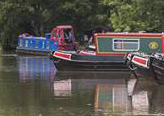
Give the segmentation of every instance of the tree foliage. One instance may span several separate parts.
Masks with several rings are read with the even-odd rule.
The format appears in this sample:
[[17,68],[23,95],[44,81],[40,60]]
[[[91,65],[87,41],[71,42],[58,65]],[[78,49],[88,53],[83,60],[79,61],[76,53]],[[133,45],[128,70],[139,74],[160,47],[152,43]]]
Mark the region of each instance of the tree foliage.
[[24,32],[27,32],[36,36],[44,36],[46,32],[50,32],[53,27],[57,25],[70,24],[74,26],[77,33],[81,32],[84,30],[96,27],[97,26],[106,26],[108,23],[108,17],[105,10],[104,4],[100,4],[100,0],[46,0],[0,0],[0,24],[1,32],[0,30],[1,38],[1,42],[3,46],[4,47],[11,48],[16,46],[17,40],[18,35]]
[[151,32],[162,32],[164,29],[164,24],[162,18],[163,20],[164,14],[164,1],[162,0],[154,0],[156,1],[148,0],[104,0],[104,4],[106,4],[112,7],[111,16],[109,19],[110,20],[115,31],[125,31],[136,32],[144,30],[144,31]]
[[133,32],[143,31],[152,32],[164,32],[164,1],[162,0],[102,0],[44,0],[0,0],[0,41],[4,48],[15,48],[17,45],[17,41],[18,35],[27,32],[35,36],[44,36],[46,32],[50,32],[52,28],[58,25],[70,24],[75,28],[75,32],[76,36],[79,36],[81,32],[98,27],[107,27],[111,28],[115,31],[120,32],[124,31]]

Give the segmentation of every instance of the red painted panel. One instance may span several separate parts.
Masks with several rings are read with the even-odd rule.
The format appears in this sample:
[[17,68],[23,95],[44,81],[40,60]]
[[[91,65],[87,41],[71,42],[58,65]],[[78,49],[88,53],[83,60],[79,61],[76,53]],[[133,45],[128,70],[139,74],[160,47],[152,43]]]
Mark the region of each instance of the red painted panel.
[[142,64],[146,65],[147,61],[143,59],[138,58],[134,58],[133,60]]
[[164,36],[162,36],[162,53],[164,53]]
[[71,54],[66,54],[57,52],[56,51],[54,55],[57,56],[68,59],[71,59]]

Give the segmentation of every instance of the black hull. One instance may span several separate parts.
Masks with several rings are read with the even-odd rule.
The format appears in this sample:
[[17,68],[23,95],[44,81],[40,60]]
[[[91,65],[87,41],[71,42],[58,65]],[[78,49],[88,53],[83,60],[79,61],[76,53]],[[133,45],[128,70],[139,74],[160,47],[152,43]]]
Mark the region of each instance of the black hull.
[[18,54],[22,54],[35,55],[39,55],[48,56],[50,53],[50,51],[43,51],[35,50],[21,49],[16,49],[16,51]]
[[155,76],[156,81],[161,84],[164,84],[164,61],[154,58],[152,58],[152,66],[151,67]]
[[118,62],[113,62],[105,61],[107,62],[103,61],[104,62],[100,61],[85,61],[75,60],[77,61],[71,60],[72,61],[65,60],[58,58],[53,58],[54,63],[57,69],[58,70],[62,71],[63,70],[69,70],[67,71],[72,70],[70,71],[74,70],[72,71],[76,70],[87,71],[102,71],[117,70],[129,70],[126,66],[124,62],[123,61],[121,62],[122,61]]
[[137,65],[133,65],[133,69],[136,69],[134,70],[133,71],[137,77],[153,77],[153,79],[155,75],[154,74],[153,70],[150,68],[148,69]]
[[145,58],[141,55],[132,54],[130,59],[127,58],[126,64],[129,68],[135,72],[136,76],[140,76],[145,77],[143,76],[150,77],[154,78],[156,82],[160,84],[164,84],[164,58],[162,54],[158,53],[155,54],[149,55],[148,54],[147,60],[148,58],[147,63],[147,67],[143,67],[142,65],[137,65],[137,63],[133,60],[132,60],[134,56],[138,56],[136,57],[143,59]]

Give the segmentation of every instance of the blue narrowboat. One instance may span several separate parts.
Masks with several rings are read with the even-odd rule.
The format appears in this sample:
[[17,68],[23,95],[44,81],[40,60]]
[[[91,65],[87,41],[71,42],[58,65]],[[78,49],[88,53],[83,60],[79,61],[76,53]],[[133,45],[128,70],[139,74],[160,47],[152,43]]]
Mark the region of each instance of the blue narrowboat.
[[48,33],[44,36],[46,37],[36,37],[28,35],[23,35],[19,36],[18,41],[18,46],[16,50],[17,52],[22,53],[40,54],[47,54],[52,50],[56,50],[58,47],[58,42],[56,41],[57,42],[50,40],[50,38],[51,34],[49,33]]
[[29,34],[25,33],[19,36],[18,41],[17,53],[18,52],[24,53],[41,54],[46,54],[51,52],[49,51],[64,50],[68,51],[71,50],[75,50],[76,48],[74,35],[72,26],[68,25],[60,25],[53,28],[51,33],[48,33],[44,36],[46,37],[38,37],[30,36]]

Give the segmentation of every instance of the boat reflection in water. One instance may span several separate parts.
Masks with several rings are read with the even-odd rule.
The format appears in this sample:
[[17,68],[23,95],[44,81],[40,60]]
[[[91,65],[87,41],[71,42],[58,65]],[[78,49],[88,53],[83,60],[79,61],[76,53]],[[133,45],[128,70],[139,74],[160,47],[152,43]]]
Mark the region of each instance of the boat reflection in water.
[[[65,105],[66,103],[62,106],[62,108],[72,107],[73,103],[77,105],[77,109],[80,105],[81,108],[86,108],[82,110],[76,109],[80,112],[86,113],[90,111],[90,114],[92,111],[92,114],[97,115],[93,110],[94,108],[96,110],[94,99],[96,98],[97,93],[94,89],[101,85],[117,86],[116,85],[120,87],[121,91],[118,89],[114,90],[116,91],[115,98],[119,98],[115,100],[119,105],[121,101],[123,106],[125,102],[128,102],[127,97],[128,96],[123,94],[127,94],[126,87],[126,78],[130,76],[130,72],[119,72],[115,71],[107,72],[96,72],[92,71],[94,72],[77,72],[72,73],[68,72],[57,72],[55,77],[54,84],[54,93],[55,99],[61,100],[61,101],[59,102],[67,101],[68,106]],[[109,96],[113,93],[104,91],[102,97],[103,100],[105,101],[112,98]],[[106,104],[101,104],[102,106],[101,108],[106,107],[110,107],[108,103]],[[121,113],[126,112],[124,107]],[[96,106],[100,108],[100,104],[96,104],[98,105]],[[118,91],[121,92],[122,90],[122,93],[117,93]],[[120,99],[119,95],[123,97]],[[127,108],[129,104],[130,103],[127,103]],[[118,111],[116,107],[115,111]],[[63,98],[62,101],[61,99],[62,98]],[[69,104],[68,102],[69,99]],[[122,107],[121,105],[120,108]]]
[[18,63],[19,73],[20,81],[25,82],[29,80],[33,80],[38,79],[48,80],[53,79],[56,72],[56,70],[51,60],[49,60],[49,57],[43,56],[18,56]]
[[94,106],[96,111],[100,111],[102,110],[108,113],[112,113],[115,114],[113,113],[128,114],[126,113],[130,112],[130,100],[129,102],[127,93],[126,86],[125,84],[119,84],[121,85],[116,84],[114,85],[104,84],[100,84],[98,85],[97,85],[96,89],[95,98],[95,102]]
[[124,83],[125,86],[125,82],[126,76],[127,78],[130,73],[129,72],[125,73],[126,72],[109,72],[103,73],[105,72],[96,72],[92,71],[94,72],[73,72],[75,73],[69,72],[57,72],[56,77],[55,75],[54,88],[54,95],[57,96],[71,96],[72,91],[82,91],[89,92],[93,93],[93,91],[98,84],[120,84]]
[[[52,116],[56,115],[67,116],[77,115],[80,116],[87,115],[95,115],[100,116],[113,114],[124,115],[146,115],[164,113],[164,93],[164,85],[158,85],[153,81],[148,78],[144,77],[139,77],[140,79],[136,80],[130,72],[113,71],[103,72],[72,72],[68,71],[57,72],[53,64],[48,57],[18,56],[18,76],[16,73],[15,78],[19,77],[20,80],[17,84],[14,80],[18,87],[17,91],[14,95],[20,98],[12,102],[17,109],[19,109],[19,113],[24,114],[34,114],[34,116],[41,115],[39,114]],[[4,83],[0,85],[0,90],[3,95],[12,97],[13,99],[13,94],[11,94],[13,83],[9,83],[5,81]],[[11,89],[6,95],[3,88],[4,84],[6,86],[11,85]],[[8,97],[4,97],[2,101],[10,101],[6,98]],[[8,78],[4,77],[1,82],[2,83],[4,79]],[[6,91],[10,88],[6,88],[5,91]],[[3,102],[4,106],[6,102]],[[17,92],[20,93],[17,95]],[[15,103],[19,105],[15,105]],[[17,110],[14,111],[17,112]]]
[[[141,80],[137,80],[134,76],[133,74],[127,73],[115,72],[101,73],[95,72],[85,73],[87,72],[79,73],[71,73],[57,72],[54,83],[54,94],[55,98],[61,97],[64,98],[72,100],[72,98],[76,99],[75,94],[75,92],[79,94],[78,98],[81,95],[85,95],[85,96],[88,100],[81,98],[81,102],[85,104],[91,103],[90,104],[94,110],[94,114],[96,115],[100,115],[100,116],[109,114],[118,115],[156,115],[164,113],[164,110],[161,108],[164,108],[163,99],[164,95],[163,94],[164,90],[161,88],[164,87],[164,86],[160,87],[157,85],[152,81],[146,78],[142,78]],[[92,99],[94,100],[90,101],[90,97],[94,98]]]
[[54,81],[54,95],[57,96],[62,97],[71,96],[71,92],[72,88],[71,83],[71,79],[67,79],[67,80],[58,81]]

